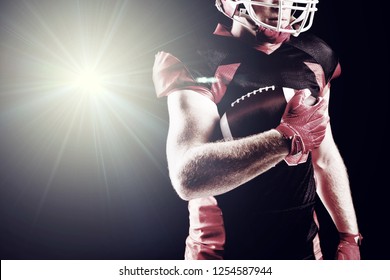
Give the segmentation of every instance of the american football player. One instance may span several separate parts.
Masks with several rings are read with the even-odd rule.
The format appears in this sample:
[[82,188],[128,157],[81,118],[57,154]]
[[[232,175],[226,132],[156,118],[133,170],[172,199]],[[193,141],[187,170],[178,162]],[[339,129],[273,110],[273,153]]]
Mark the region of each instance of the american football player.
[[179,197],[188,201],[190,226],[184,255],[185,259],[322,259],[319,237],[319,226],[315,211],[316,195],[320,197],[340,234],[340,242],[336,255],[336,259],[360,259],[359,245],[361,240],[345,165],[333,138],[328,110],[331,81],[339,76],[341,72],[337,55],[324,41],[309,32],[317,8],[318,0],[293,0],[289,1],[261,0],[215,0],[217,10],[232,20],[230,26],[218,24],[213,34],[201,37],[190,35],[166,46],[156,54],[153,70],[153,80],[158,97],[167,97],[170,124],[167,140],[167,158],[171,182]]

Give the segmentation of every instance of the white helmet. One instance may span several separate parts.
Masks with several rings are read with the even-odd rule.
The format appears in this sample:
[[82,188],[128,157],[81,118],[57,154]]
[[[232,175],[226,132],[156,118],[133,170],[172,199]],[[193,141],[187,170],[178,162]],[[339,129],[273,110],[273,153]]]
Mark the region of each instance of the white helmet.
[[[265,28],[278,32],[288,33],[297,36],[302,32],[307,31],[312,26],[314,14],[317,10],[316,5],[320,1],[316,0],[260,0],[256,1],[250,0],[216,0],[215,4],[218,10],[228,17],[251,29],[258,30],[259,26]],[[273,25],[268,24],[264,22],[257,17],[253,6],[258,6],[271,8],[277,10],[278,14],[277,23]],[[281,15],[283,10],[290,9],[291,11],[291,20],[287,26],[282,26],[283,20]]]

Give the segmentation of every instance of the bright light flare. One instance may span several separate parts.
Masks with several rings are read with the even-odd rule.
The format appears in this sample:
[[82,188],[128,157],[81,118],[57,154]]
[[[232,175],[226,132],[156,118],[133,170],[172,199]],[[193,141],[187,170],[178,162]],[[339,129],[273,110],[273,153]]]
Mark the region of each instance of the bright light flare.
[[[62,196],[64,191],[75,191],[75,200],[97,193],[96,197],[106,197],[107,209],[111,201],[111,189],[116,186],[138,194],[138,186],[143,184],[143,171],[150,178],[150,171],[144,167],[149,160],[165,175],[166,169],[164,163],[160,163],[159,158],[165,157],[164,148],[158,144],[165,142],[166,124],[160,114],[151,80],[151,65],[155,51],[153,45],[155,34],[144,33],[142,29],[132,28],[138,21],[137,15],[144,15],[135,9],[132,1],[123,0],[71,1],[7,1],[8,13],[1,9],[0,24],[0,150],[6,169],[0,173],[0,183],[7,184],[7,179],[16,181],[9,182],[10,186],[19,185],[21,194],[16,200],[24,203],[21,197],[31,200],[28,209],[33,217],[26,219],[36,223],[41,217],[41,213],[51,205],[50,198]],[[12,207],[18,208],[18,203],[14,203]]]
[[95,69],[89,67],[89,68],[82,69],[80,72],[75,74],[74,81],[72,82],[73,86],[85,93],[92,94],[98,94],[98,93],[103,91],[104,89],[104,80],[102,75]]

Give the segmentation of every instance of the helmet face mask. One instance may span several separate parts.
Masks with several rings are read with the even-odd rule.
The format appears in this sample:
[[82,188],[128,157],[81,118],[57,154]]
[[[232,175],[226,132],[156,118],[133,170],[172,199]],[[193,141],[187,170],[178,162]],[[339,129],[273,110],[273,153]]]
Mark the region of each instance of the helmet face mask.
[[[218,10],[228,17],[253,30],[257,30],[261,27],[278,32],[288,33],[296,36],[303,32],[308,30],[312,25],[314,17],[314,13],[317,11],[316,4],[318,4],[318,0],[281,0],[277,1],[267,0],[261,0],[257,1],[249,0],[216,0],[216,6]],[[267,9],[274,14],[272,20],[262,19],[255,12],[262,9]],[[287,13],[289,18],[285,18]]]

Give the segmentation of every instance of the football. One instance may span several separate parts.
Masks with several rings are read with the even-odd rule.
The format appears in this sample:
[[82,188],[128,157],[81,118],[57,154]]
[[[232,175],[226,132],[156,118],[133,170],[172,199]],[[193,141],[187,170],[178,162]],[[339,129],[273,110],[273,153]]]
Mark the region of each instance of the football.
[[[230,106],[222,116],[220,122],[222,134],[225,140],[230,140],[248,136],[269,130],[278,126],[285,109],[287,102],[295,95],[295,90],[291,88],[274,86],[268,86],[257,89],[242,96],[230,104]],[[310,96],[304,100],[306,105],[313,105],[316,101],[315,97]]]

